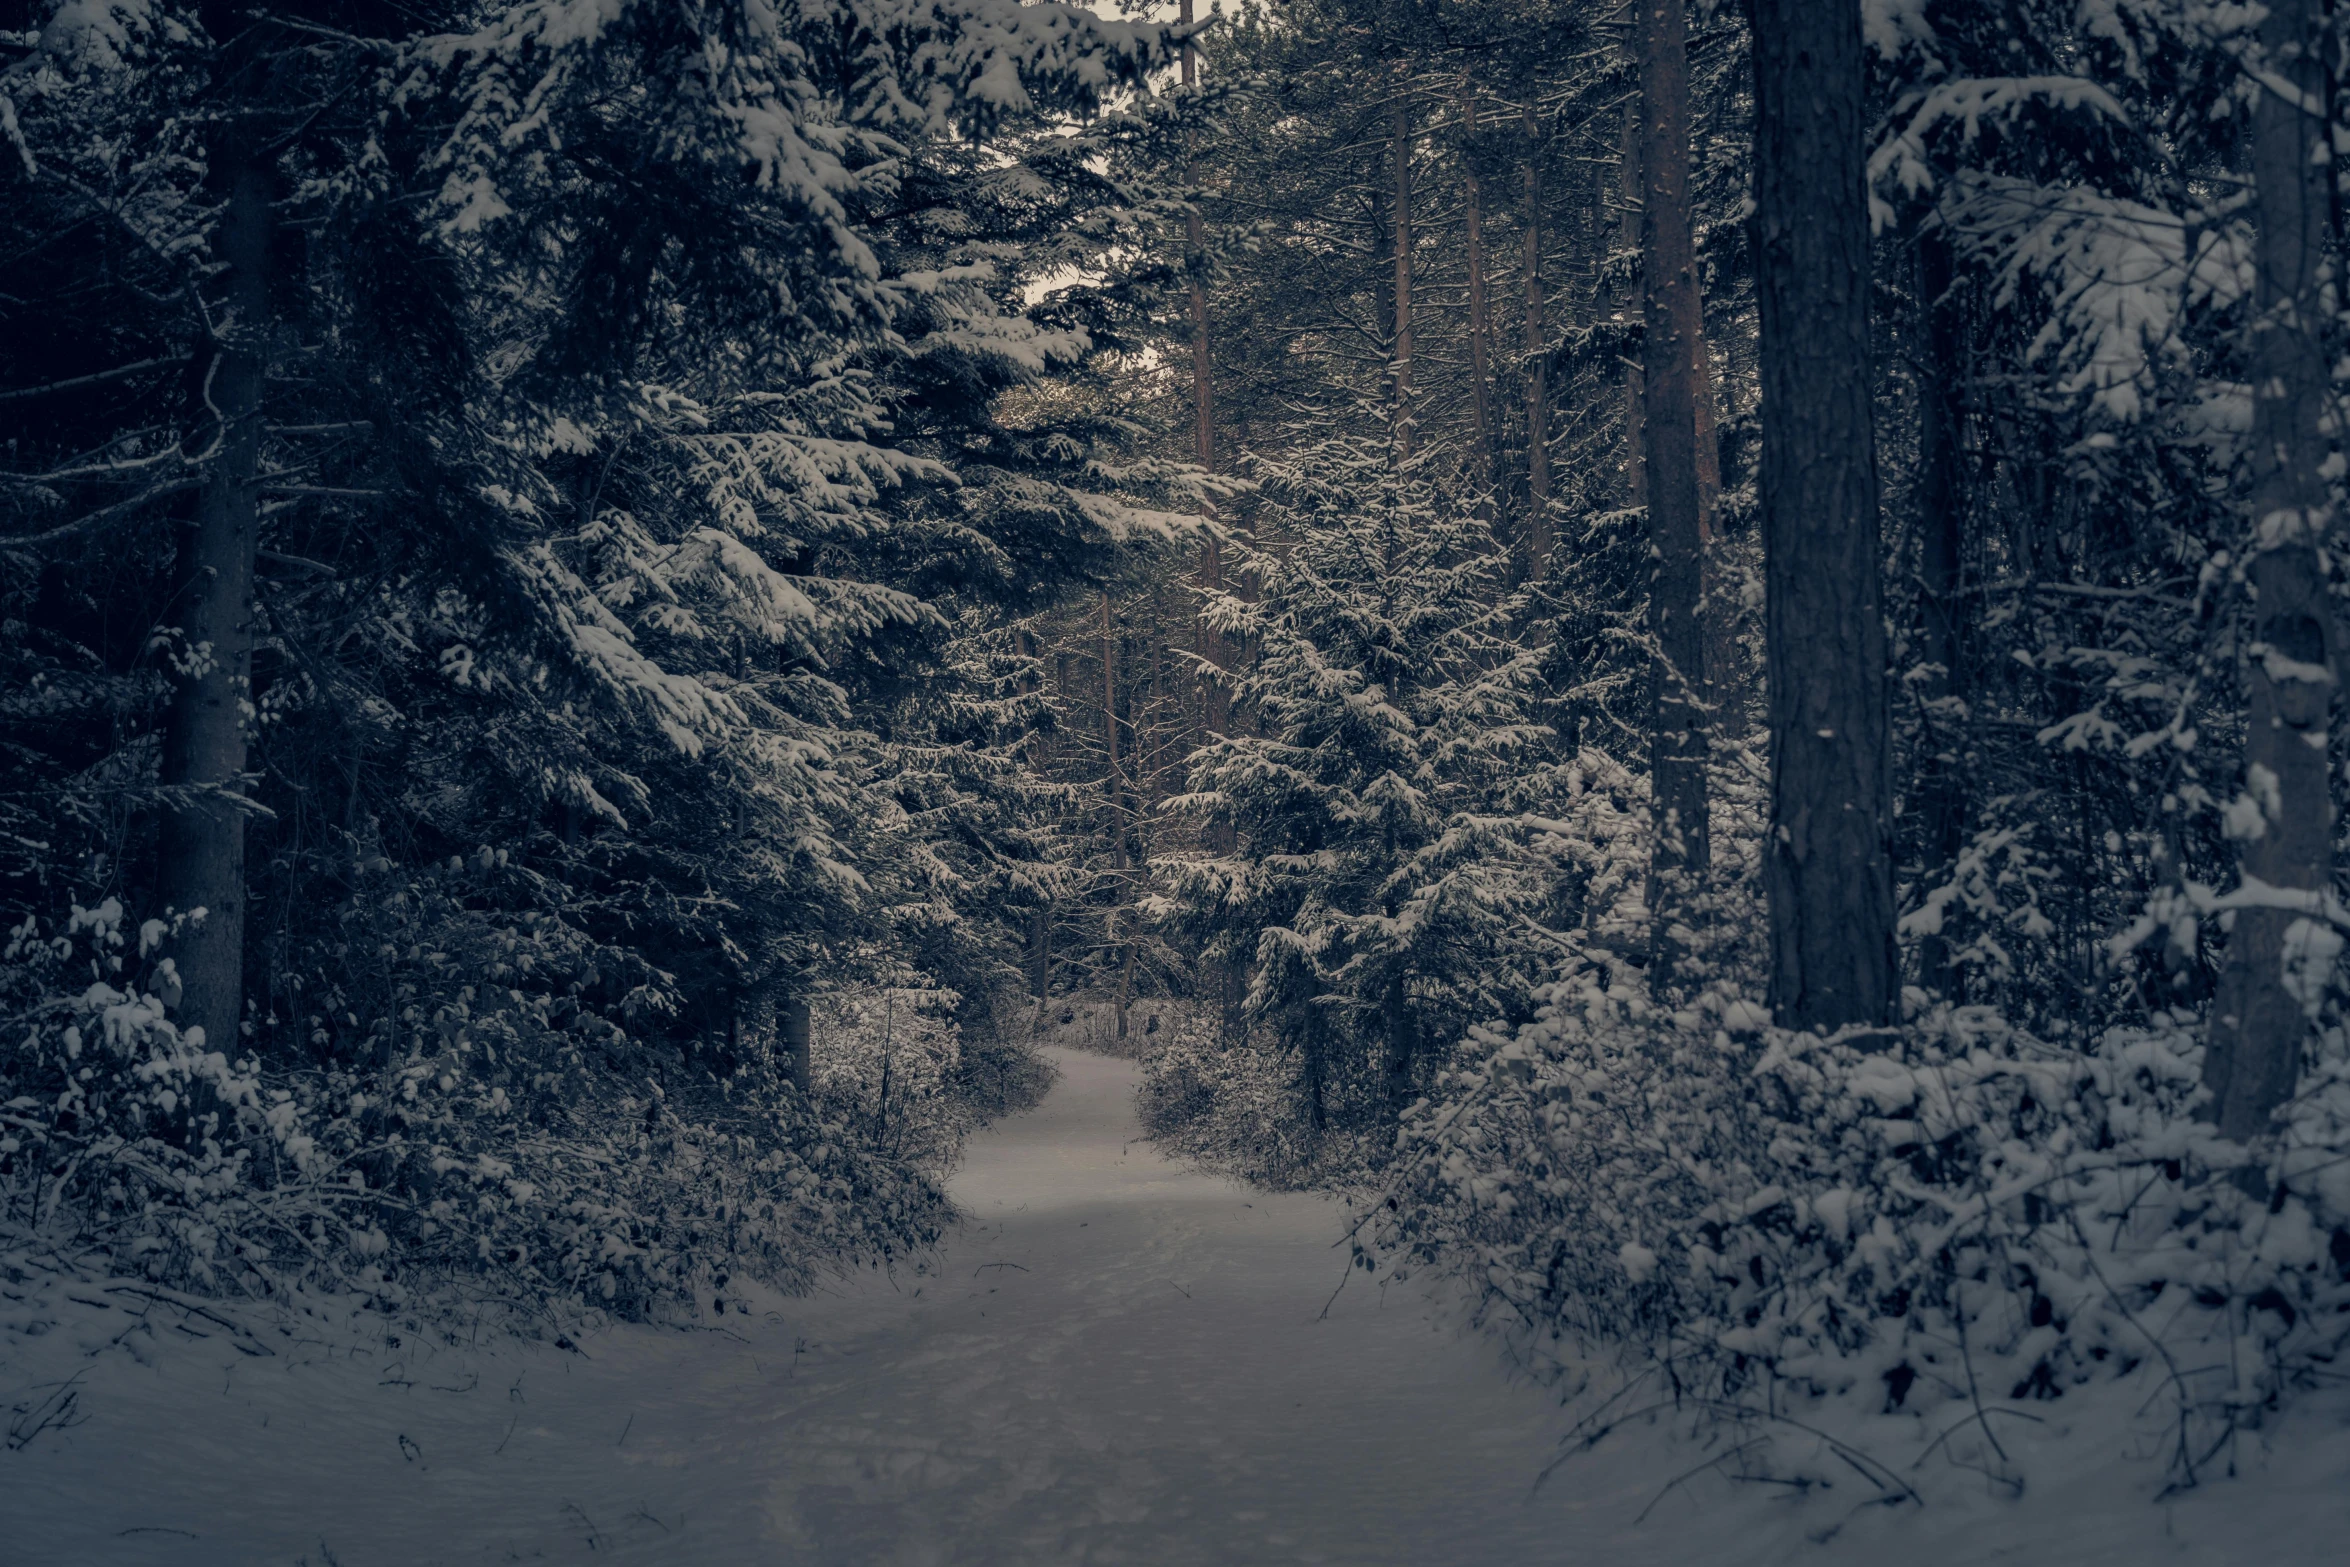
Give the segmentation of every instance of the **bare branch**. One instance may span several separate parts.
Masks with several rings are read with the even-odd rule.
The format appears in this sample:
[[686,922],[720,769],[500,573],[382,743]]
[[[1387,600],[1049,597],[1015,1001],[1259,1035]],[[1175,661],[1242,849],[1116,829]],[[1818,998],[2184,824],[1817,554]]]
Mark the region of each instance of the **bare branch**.
[[45,544],[130,515],[151,502],[167,495],[195,488],[200,482],[199,476],[187,475],[162,482],[124,500],[83,515],[68,522],[36,534],[0,537],[0,547],[19,548]]
[[153,369],[182,366],[189,362],[186,355],[151,358],[108,370],[31,387],[0,390],[0,402],[33,398],[113,381]]

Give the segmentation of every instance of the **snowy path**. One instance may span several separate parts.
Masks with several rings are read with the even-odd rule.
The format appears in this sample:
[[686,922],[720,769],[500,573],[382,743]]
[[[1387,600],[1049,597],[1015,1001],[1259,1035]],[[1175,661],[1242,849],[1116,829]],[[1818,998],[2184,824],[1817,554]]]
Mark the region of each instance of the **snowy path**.
[[1262,1195],[1175,1167],[1136,1136],[1129,1064],[1056,1050],[1063,1077],[1042,1107],[977,1137],[951,1188],[968,1217],[927,1277],[858,1277],[730,1336],[623,1330],[589,1342],[587,1359],[547,1352],[287,1364],[169,1354],[152,1370],[112,1365],[89,1424],[44,1439],[0,1474],[0,1562],[283,1562],[401,1564],[579,1558],[839,1564],[1522,1563],[1557,1560],[1574,1499],[1549,1487],[1529,1506],[1529,1484],[1562,1420],[1549,1398],[1505,1381],[1489,1347],[1442,1330],[1418,1300],[1388,1299],[1357,1281],[1316,1321],[1344,1269],[1337,1208],[1318,1197]]
[[1129,1065],[1056,1051],[1064,1076],[1043,1107],[977,1138],[953,1189],[969,1218],[926,1277],[858,1278],[731,1335],[619,1329],[589,1341],[587,1358],[534,1349],[247,1360],[208,1344],[96,1363],[85,1423],[0,1459],[0,1564],[166,1563],[394,1567],[537,1560],[913,1567],[1318,1563],[1634,1567],[1807,1561],[2217,1563],[2277,1495],[2307,1501],[2288,1538],[2263,1523],[2263,1567],[2342,1558],[2299,1554],[2292,1540],[2340,1542],[2350,1521],[2340,1434],[2266,1493],[2229,1487],[2164,1517],[2110,1461],[2017,1507],[1960,1497],[1925,1514],[1872,1511],[1824,1553],[1803,1540],[1823,1520],[1718,1481],[1677,1491],[1643,1527],[1633,1519],[1671,1476],[1701,1461],[1657,1429],[1615,1439],[1530,1490],[1565,1419],[1546,1395],[1506,1380],[1490,1343],[1458,1336],[1418,1298],[1353,1284],[1316,1320],[1342,1270],[1338,1210],[1320,1198],[1260,1195],[1174,1167],[1134,1136]]
[[1042,1109],[978,1143],[953,1188],[970,1221],[940,1279],[918,1302],[884,1303],[855,1328],[836,1322],[825,1381],[842,1389],[779,1408],[774,1424],[802,1472],[782,1509],[819,1559],[903,1562],[1525,1562],[1561,1559],[1559,1499],[1528,1505],[1529,1483],[1560,1422],[1549,1399],[1505,1384],[1489,1347],[1442,1331],[1415,1300],[1382,1299],[1359,1281],[1316,1319],[1345,1269],[1333,1206],[1310,1197],[1257,1194],[1176,1168],[1134,1137],[1129,1066],[1062,1052],[1063,1080]]

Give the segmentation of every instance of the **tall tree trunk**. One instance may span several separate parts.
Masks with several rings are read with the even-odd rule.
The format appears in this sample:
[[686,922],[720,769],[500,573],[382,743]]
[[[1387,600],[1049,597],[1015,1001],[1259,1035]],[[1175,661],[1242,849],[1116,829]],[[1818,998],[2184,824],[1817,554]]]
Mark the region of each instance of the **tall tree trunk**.
[[[1209,349],[1209,328],[1202,273],[1205,248],[1203,219],[1195,200],[1186,212],[1188,297],[1192,342],[1193,387],[1195,403],[1195,459],[1202,468],[1213,470],[1213,431]],[[1181,47],[1181,83],[1187,90],[1197,82],[1196,48],[1188,40]],[[1180,0],[1179,21],[1187,27],[1194,21],[1193,0]]]
[[1705,541],[1712,542],[1721,489],[1718,419],[1712,362],[1702,318],[1702,287],[1692,289],[1699,306],[1697,322],[1690,339],[1694,387],[1695,453],[1700,505],[1700,534]]
[[1886,665],[1869,349],[1869,235],[1863,188],[1864,76],[1858,7],[1807,0],[1754,0],[1756,239],[1762,358],[1762,505],[1766,562],[1767,678],[1773,759],[1772,814],[1764,852],[1772,960],[1772,1005],[1785,1026],[1821,1029],[1885,1023],[1896,995]]
[[2324,974],[2303,975],[2295,927],[2325,928],[2333,818],[2326,758],[2336,642],[2320,550],[2331,525],[2323,416],[2329,401],[2325,273],[2331,171],[2326,122],[2276,90],[2288,83],[2306,105],[2326,102],[2320,51],[2325,33],[2318,0],[2271,0],[2259,33],[2265,71],[2253,123],[2252,154],[2259,227],[2250,354],[2253,371],[2254,542],[2248,570],[2255,597],[2253,634],[2246,658],[2246,796],[2260,808],[2240,851],[2241,890],[2255,905],[2237,909],[2214,999],[2204,1074],[2219,1132],[2241,1142],[2260,1136],[2295,1087]]
[[[1052,910],[1049,897],[1031,911],[1026,942],[1026,966],[1030,992],[1036,1005],[1039,1024],[1050,987],[1050,945]],[[1016,633],[1016,645],[1029,670],[1021,679],[1022,691],[1033,694],[1042,687],[1041,652],[1034,631],[1022,626]],[[1033,766],[1040,779],[1049,775],[1051,752],[1051,731],[1043,730],[1037,734]]]
[[[1129,868],[1124,782],[1121,770],[1116,709],[1116,646],[1110,594],[1105,590],[1101,596],[1101,644],[1103,669],[1102,718],[1107,760],[1107,788],[1116,883],[1107,927],[1111,945],[1120,945],[1122,928],[1129,925],[1127,873]],[[1126,948],[1121,965],[1121,981],[1115,1004],[1117,1038],[1126,1038],[1128,1024],[1125,981],[1131,961],[1131,929],[1124,933]]]
[[1413,281],[1411,183],[1412,133],[1409,94],[1401,84],[1392,111],[1394,284],[1393,289],[1395,344],[1392,373],[1398,449],[1401,456],[1408,459],[1416,448],[1415,417],[1412,404],[1414,343],[1412,311]]
[[1413,1095],[1418,1031],[1410,1007],[1404,975],[1399,971],[1390,976],[1382,996],[1382,1020],[1385,1091],[1390,1112],[1399,1115],[1409,1104]]
[[1650,592],[1653,826],[1650,861],[1651,981],[1660,991],[1671,983],[1681,944],[1673,932],[1687,926],[1710,864],[1707,787],[1706,640],[1701,608],[1704,566],[1697,439],[1696,339],[1702,334],[1689,205],[1689,106],[1684,0],[1635,0],[1636,40],[1641,90],[1643,341],[1643,427],[1652,569]]
[[[1624,451],[1627,507],[1644,507],[1647,503],[1644,368],[1636,364],[1627,366],[1625,382]],[[1625,107],[1618,171],[1620,242],[1638,245],[1641,221],[1639,214],[1643,194],[1641,172],[1642,139],[1638,106],[1635,101]],[[1640,309],[1636,293],[1623,298],[1621,316],[1629,323]]]
[[809,1003],[804,995],[795,994],[782,999],[778,1008],[777,1044],[782,1066],[793,1084],[803,1095],[810,1091],[812,1068],[812,1041]]
[[[1204,470],[1214,472],[1214,443],[1210,329],[1204,286],[1205,243],[1203,218],[1195,201],[1186,214],[1188,301],[1191,342],[1195,462]],[[1220,682],[1212,678],[1202,684],[1201,723],[1204,733],[1223,733],[1228,726],[1227,696]],[[1201,542],[1199,581],[1204,592],[1220,592],[1224,583],[1220,546],[1212,521]],[[1201,622],[1196,628],[1198,657],[1220,670],[1229,668],[1229,657],[1221,636]],[[1181,81],[1187,89],[1197,82],[1196,51],[1188,40],[1181,49]],[[1186,26],[1195,19],[1192,0],[1181,0],[1179,19]]]
[[1490,521],[1493,498],[1501,487],[1491,399],[1489,317],[1481,223],[1481,184],[1476,169],[1474,139],[1477,128],[1477,95],[1469,77],[1464,76],[1461,89],[1462,153],[1464,177],[1464,217],[1470,313],[1470,345],[1475,447],[1483,467],[1487,496],[1479,510]]
[[1551,485],[1548,446],[1547,334],[1541,261],[1543,141],[1531,86],[1523,112],[1526,141],[1525,212],[1522,239],[1522,264],[1525,280],[1524,346],[1527,366],[1526,403],[1528,455],[1529,513],[1524,542],[1528,578],[1538,581],[1546,572],[1553,540],[1549,504]]
[[[1203,470],[1214,472],[1213,412],[1209,325],[1203,273],[1205,244],[1202,218],[1195,203],[1187,214],[1189,304],[1192,333],[1192,373],[1195,408],[1195,461]],[[1237,964],[1216,964],[1208,977],[1220,998],[1225,1038],[1234,1038],[1241,1023],[1235,998],[1243,988],[1245,975]],[[1201,694],[1201,738],[1226,733],[1230,727],[1229,696],[1221,680],[1213,676],[1203,683]],[[1212,526],[1202,540],[1198,581],[1204,593],[1220,593],[1224,586],[1220,545]],[[1224,638],[1203,621],[1196,622],[1197,656],[1220,672],[1230,670],[1233,658]],[[1204,829],[1204,846],[1211,855],[1229,855],[1236,845],[1232,824],[1218,820]],[[1198,80],[1194,46],[1184,43],[1181,57],[1182,83],[1189,88]],[[1180,20],[1187,25],[1194,19],[1193,0],[1181,0]]]
[[1028,937],[1028,978],[1032,998],[1041,1010],[1049,998],[1051,963],[1051,909],[1049,905],[1040,905],[1031,913]]
[[[246,810],[237,803],[247,763],[262,407],[270,329],[268,268],[273,226],[273,179],[246,101],[231,101],[215,138],[212,169],[224,203],[215,236],[215,257],[224,264],[223,323],[204,385],[211,425],[198,436],[213,447],[212,463],[179,557],[179,590],[172,613],[184,635],[185,664],[175,669],[161,758],[160,782],[206,793],[163,814],[158,827],[158,898],[173,911],[203,913],[170,948],[183,991],[176,1013],[182,1026],[201,1026],[212,1047],[234,1054],[239,1046],[243,993]],[[239,20],[223,16],[221,27],[234,31]],[[248,55],[245,72],[261,69]]]
[[1717,744],[1735,742],[1746,737],[1754,681],[1751,657],[1739,638],[1739,606],[1728,559],[1716,530],[1721,488],[1717,405],[1711,356],[1701,321],[1693,342],[1699,523],[1705,558],[1705,608],[1708,699],[1711,705],[1712,733]]
[[[1965,698],[1960,641],[1959,591],[1964,521],[1960,439],[1961,387],[1966,372],[1958,306],[1950,297],[1955,274],[1948,233],[1937,225],[1924,228],[1915,238],[1920,338],[1924,347],[1924,372],[1919,379],[1919,451],[1917,484],[1921,650],[1924,662],[1937,671],[1918,688],[1929,708],[1925,724],[1925,755],[1919,759],[1922,875],[1937,881],[1953,868],[1965,833],[1966,792],[1956,708]],[[1958,999],[1947,943],[1938,933],[1921,941],[1921,978],[1926,988]]]

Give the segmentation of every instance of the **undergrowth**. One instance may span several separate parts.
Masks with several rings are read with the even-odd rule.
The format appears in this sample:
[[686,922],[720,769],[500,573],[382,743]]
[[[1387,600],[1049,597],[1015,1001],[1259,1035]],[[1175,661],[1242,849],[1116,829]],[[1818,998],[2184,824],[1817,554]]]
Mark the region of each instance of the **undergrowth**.
[[2336,1375],[2350,1326],[2350,1035],[2331,1025],[2274,1148],[2258,1161],[2199,1121],[2201,1048],[2190,1013],[2108,1030],[2078,1050],[2033,1037],[1988,1008],[1935,1008],[1898,1029],[1827,1038],[1768,1027],[1763,1009],[1722,988],[1666,1013],[1586,977],[1561,983],[1531,1026],[1479,1030],[1401,1128],[1393,1176],[1354,1233],[1357,1265],[1397,1280],[1431,1268],[1469,1283],[1481,1317],[1533,1364],[1563,1369],[1608,1346],[1629,1350],[1670,1404],[1749,1419],[1831,1402],[1865,1413],[1905,1412],[1948,1434],[1954,1419],[1980,1430],[1988,1471],[2021,1487],[1998,1441],[1998,1418],[2143,1369],[2160,1381],[2171,1481],[2194,1484],[2297,1390]]
[[820,1012],[814,1091],[802,1094],[772,1059],[692,1060],[659,1049],[546,980],[546,966],[493,943],[445,944],[434,991],[409,984],[369,1050],[318,1063],[223,1049],[171,1017],[178,987],[159,920],[136,926],[111,899],[47,932],[29,919],[10,934],[0,974],[0,1250],[180,1294],[287,1303],[326,1295],[382,1312],[447,1313],[446,1297],[503,1304],[516,1326],[554,1332],[585,1317],[644,1318],[701,1311],[739,1277],[797,1292],[825,1271],[905,1257],[934,1243],[951,1215],[938,1181],[971,1125],[1041,1095],[1048,1070],[1020,1045],[999,1042],[968,1052],[932,995],[843,1000]]

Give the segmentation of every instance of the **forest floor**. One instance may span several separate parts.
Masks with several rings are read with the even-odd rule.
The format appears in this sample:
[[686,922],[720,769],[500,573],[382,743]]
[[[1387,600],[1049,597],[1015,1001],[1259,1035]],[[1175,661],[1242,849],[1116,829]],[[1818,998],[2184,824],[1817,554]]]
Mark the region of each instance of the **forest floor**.
[[1040,1108],[975,1137],[952,1189],[967,1218],[920,1273],[868,1274],[705,1331],[613,1327],[570,1351],[515,1344],[434,1350],[287,1340],[259,1356],[158,1323],[94,1358],[80,1350],[101,1314],[35,1339],[0,1332],[0,1414],[42,1382],[78,1373],[72,1423],[0,1454],[0,1556],[14,1567],[164,1563],[401,1567],[539,1560],[915,1567],[955,1564],[1592,1564],[1596,1567],[1824,1562],[2127,1564],[2336,1563],[2350,1531],[2350,1406],[2305,1403],[2241,1456],[2242,1474],[2158,1505],[2158,1433],[2126,1430],[2147,1389],[2039,1406],[2047,1419],[2113,1427],[2064,1444],[2061,1426],[2017,1423],[2008,1447],[2035,1483],[2014,1501],[1940,1455],[1911,1473],[1926,1505],[1857,1508],[1876,1492],[1856,1477],[1797,1495],[1710,1471],[1670,1484],[1714,1455],[1665,1421],[1621,1431],[1534,1484],[1572,1420],[1553,1395],[1506,1375],[1492,1341],[1464,1333],[1441,1300],[1343,1278],[1342,1211],[1322,1197],[1260,1194],[1171,1164],[1137,1138],[1130,1063],[1056,1049],[1061,1080]]

